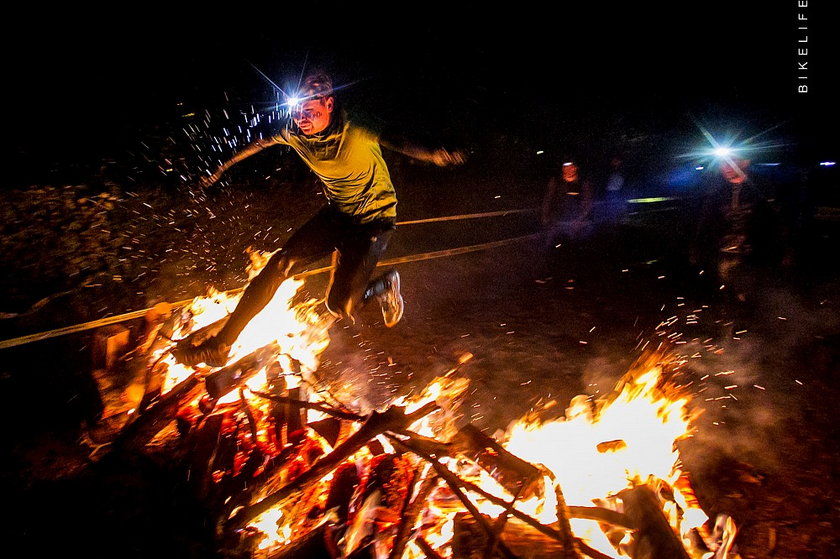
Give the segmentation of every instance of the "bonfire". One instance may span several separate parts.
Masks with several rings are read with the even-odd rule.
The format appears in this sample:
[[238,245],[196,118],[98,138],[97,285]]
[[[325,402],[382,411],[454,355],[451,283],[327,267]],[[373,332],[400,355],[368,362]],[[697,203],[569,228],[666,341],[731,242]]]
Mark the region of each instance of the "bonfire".
[[[698,505],[675,444],[693,433],[690,399],[672,380],[681,363],[662,353],[644,355],[605,397],[576,396],[564,410],[553,400],[492,436],[471,425],[460,410],[470,383],[460,372],[472,356],[464,354],[452,368],[418,393],[392,401],[386,408],[364,413],[357,402],[348,401],[318,379],[319,356],[327,348],[332,320],[320,301],[301,297],[301,280],[290,279],[281,285],[272,301],[244,330],[224,367],[191,369],[173,362],[170,351],[174,342],[195,331],[208,336],[218,331],[239,296],[215,292],[158,321],[146,344],[134,352],[141,389],[129,409],[118,410],[123,421],[107,450],[148,453],[153,448],[175,449],[187,463],[194,492],[216,513],[219,546],[229,556],[261,558],[316,557],[436,558],[441,557],[546,557],[731,558],[735,526],[725,515],[712,522]],[[265,255],[254,254],[252,276],[266,260]]]

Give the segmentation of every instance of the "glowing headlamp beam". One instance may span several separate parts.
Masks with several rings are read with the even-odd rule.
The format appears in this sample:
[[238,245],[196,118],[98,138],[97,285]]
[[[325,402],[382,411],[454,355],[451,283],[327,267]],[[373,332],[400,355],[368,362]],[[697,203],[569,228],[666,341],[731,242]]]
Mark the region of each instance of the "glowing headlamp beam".
[[712,145],[715,156],[727,163],[736,173],[741,179],[746,178],[746,176],[742,169],[735,162],[732,157],[734,153],[730,147],[721,144],[707,131],[703,125],[695,120],[695,124],[696,124],[707,141]]

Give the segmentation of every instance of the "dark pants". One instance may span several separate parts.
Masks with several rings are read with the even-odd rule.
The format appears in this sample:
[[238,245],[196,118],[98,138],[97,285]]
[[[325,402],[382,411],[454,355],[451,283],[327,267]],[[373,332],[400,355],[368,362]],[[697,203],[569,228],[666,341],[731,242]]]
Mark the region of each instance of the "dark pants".
[[350,317],[359,303],[384,291],[387,282],[380,277],[371,282],[371,277],[395,229],[394,220],[386,218],[363,224],[355,223],[350,217],[326,206],[294,233],[281,250],[273,255],[266,266],[247,286],[238,305],[217,337],[223,343],[232,344],[250,320],[264,308],[272,298],[281,283],[288,278],[304,271],[315,262],[333,253],[334,267],[326,297],[327,308],[335,315]]

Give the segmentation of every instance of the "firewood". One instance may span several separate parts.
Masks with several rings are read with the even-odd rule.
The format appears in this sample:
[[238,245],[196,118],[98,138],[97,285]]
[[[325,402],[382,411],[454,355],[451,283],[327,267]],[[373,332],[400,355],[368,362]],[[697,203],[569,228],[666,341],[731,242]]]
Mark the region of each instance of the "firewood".
[[483,433],[471,424],[461,428],[453,439],[456,450],[489,472],[507,491],[513,495],[521,493],[523,498],[528,498],[533,495],[539,486],[537,482],[542,478],[542,473],[537,467],[519,458],[508,451],[493,439]]
[[205,384],[207,392],[212,399],[218,399],[239,386],[260,370],[268,360],[275,355],[278,349],[277,344],[273,342],[251,353],[232,364],[211,373],[205,377]]
[[[514,556],[532,559],[544,559],[560,557],[565,557],[566,549],[562,543],[545,535],[531,527],[515,519],[511,519],[506,525],[500,536],[500,541],[506,545]],[[488,546],[488,536],[480,527],[476,519],[465,513],[460,513],[455,516],[454,533],[452,546],[453,558],[458,559],[471,559],[498,558],[504,556],[496,552],[491,554],[485,553]]]
[[375,538],[378,547],[389,549],[393,547],[393,542],[398,530],[415,476],[414,467],[406,456],[387,454],[370,460],[367,473],[354,498],[355,506],[351,506],[350,522],[344,538],[347,543],[344,553],[348,555],[366,546]]
[[185,403],[198,397],[203,389],[197,374],[193,374],[189,377],[174,387],[143,413],[138,415],[136,419],[125,427],[114,442],[113,448],[117,448],[131,451],[138,451],[151,441],[161,430],[173,420],[179,408]]
[[410,503],[405,509],[402,520],[398,528],[394,543],[388,559],[400,559],[403,555],[405,547],[410,539],[412,529],[423,510],[426,505],[426,500],[431,492],[437,485],[439,481],[439,477],[434,473],[429,473],[421,484],[416,494]]
[[[506,502],[502,499],[492,495],[473,483],[461,479],[441,465],[445,472],[436,468],[442,478],[446,479],[451,488],[453,484],[476,493],[488,500],[502,506],[507,506]],[[510,514],[524,523],[529,525],[538,531],[562,543],[564,539],[563,534],[551,527],[542,524],[537,520],[515,509],[510,509]],[[581,539],[575,537],[575,545],[580,552],[594,559],[610,559],[610,558],[585,544]],[[395,446],[401,446],[410,451],[414,452],[434,465],[434,459],[419,448],[415,451],[411,440],[405,441],[390,437]]]
[[404,429],[419,419],[438,409],[433,401],[411,414],[405,414],[403,407],[392,407],[381,413],[375,411],[359,429],[331,452],[319,460],[298,477],[257,503],[244,507],[225,523],[225,529],[230,530],[241,528],[256,517],[299,491],[309,483],[320,479],[332,471],[376,436],[392,429]]
[[350,504],[357,487],[361,481],[355,463],[344,463],[338,467],[334,475],[325,505],[326,510],[335,509],[335,513],[337,517],[337,525],[343,525],[348,521]]
[[218,445],[223,418],[222,414],[216,414],[209,417],[198,426],[191,434],[189,477],[194,493],[203,499],[208,495],[212,482],[212,466]]
[[313,402],[306,402],[287,397],[273,395],[257,391],[252,391],[253,394],[261,398],[267,399],[277,403],[287,404],[294,407],[317,410],[337,418],[353,421],[364,421],[366,418],[357,414],[343,410],[341,410]]
[[[475,519],[488,537],[492,537],[493,531],[492,527],[485,517],[480,513],[475,505],[461,490],[461,480],[435,458],[416,446],[412,445],[410,441],[403,441],[391,435],[390,439],[396,447],[400,447],[416,454],[431,464],[437,473],[449,486],[452,493],[456,496]],[[503,542],[499,542],[497,547],[501,555],[508,559],[515,557],[510,550]]]
[[[280,402],[272,400],[269,415],[271,419],[271,437],[276,448],[282,448],[285,444],[284,432],[286,419],[285,414],[286,407]],[[286,392],[286,381],[282,374],[282,368],[279,364],[275,362],[267,369],[267,381],[268,379],[267,393],[256,392],[252,391],[253,394],[266,399],[272,399],[275,397],[282,397]]]
[[334,418],[327,418],[322,420],[311,422],[307,426],[311,428],[327,441],[330,446],[334,447],[338,441],[341,431],[341,420]]
[[600,507],[567,506],[568,513],[570,518],[588,519],[593,520],[627,530],[634,530],[635,526],[628,516],[620,512]]
[[624,503],[625,513],[638,528],[636,534],[635,543],[631,554],[634,559],[689,559],[689,556],[678,536],[673,530],[663,512],[659,500],[653,490],[644,484],[621,492],[619,496]]
[[554,489],[557,501],[556,510],[560,531],[563,535],[564,551],[564,558],[578,559],[580,556],[572,531],[569,519],[570,515],[565,499],[565,497],[559,484],[556,484]]
[[426,555],[427,559],[443,559],[441,555],[437,553],[425,539],[419,536],[415,540],[418,546],[421,550]]
[[[297,406],[287,403],[285,408],[287,431],[287,436],[289,444],[299,444],[303,439],[305,435],[304,428],[305,423],[303,409]],[[299,387],[288,390],[290,400],[301,400],[301,389]]]

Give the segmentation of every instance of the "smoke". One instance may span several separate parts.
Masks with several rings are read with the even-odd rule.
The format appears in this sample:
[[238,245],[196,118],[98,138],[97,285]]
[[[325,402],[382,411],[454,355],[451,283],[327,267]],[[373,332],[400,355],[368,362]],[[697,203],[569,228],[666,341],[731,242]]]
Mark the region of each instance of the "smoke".
[[790,461],[790,444],[797,445],[802,433],[819,430],[817,423],[831,421],[829,407],[822,408],[820,402],[829,399],[828,376],[836,366],[837,352],[831,349],[831,336],[838,331],[840,321],[831,300],[816,293],[802,294],[789,289],[775,288],[761,291],[748,314],[735,315],[735,325],[721,328],[725,332],[712,341],[697,339],[679,348],[688,358],[685,368],[694,397],[693,404],[703,413],[696,422],[697,431],[686,447],[691,447],[692,467],[707,467],[710,457],[727,456],[764,470],[773,471]]

